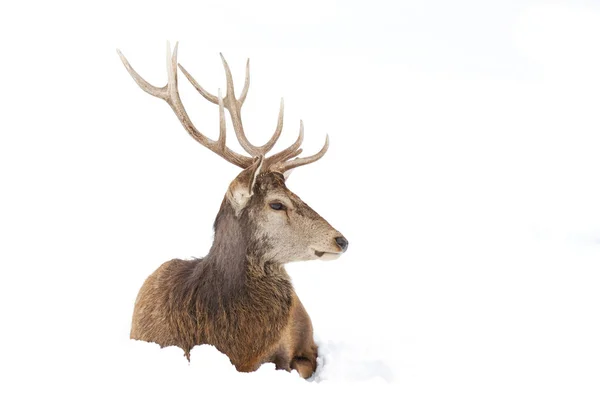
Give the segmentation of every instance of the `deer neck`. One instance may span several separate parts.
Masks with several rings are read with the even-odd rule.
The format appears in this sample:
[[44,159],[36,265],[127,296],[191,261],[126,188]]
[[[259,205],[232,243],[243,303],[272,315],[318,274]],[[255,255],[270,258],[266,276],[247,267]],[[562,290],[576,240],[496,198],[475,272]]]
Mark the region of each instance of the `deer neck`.
[[[246,309],[251,308],[254,314],[263,314],[270,324],[276,324],[287,316],[293,293],[293,287],[289,277],[282,264],[267,261],[261,253],[261,246],[252,240],[251,230],[252,226],[234,215],[233,209],[228,203],[224,201],[215,222],[215,235],[213,244],[208,254],[203,260],[204,280],[215,285],[214,291],[218,294],[220,305],[232,309],[242,301]],[[282,310],[273,314],[273,308],[278,308]]]
[[233,209],[228,202],[224,201],[215,221],[214,228],[215,232],[213,244],[208,254],[204,259],[205,263],[216,270],[234,277],[241,274],[256,275],[267,273],[286,272],[282,264],[273,262],[267,259],[263,253],[260,243],[253,240],[251,232],[252,226],[242,218],[236,217]]

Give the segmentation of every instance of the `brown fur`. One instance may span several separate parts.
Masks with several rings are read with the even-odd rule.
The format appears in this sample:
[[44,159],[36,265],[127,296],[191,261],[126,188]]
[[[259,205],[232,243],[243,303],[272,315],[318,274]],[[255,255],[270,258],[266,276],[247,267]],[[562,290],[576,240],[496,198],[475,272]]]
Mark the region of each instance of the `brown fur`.
[[[293,260],[306,260],[309,253],[316,259],[315,251],[340,252],[330,240],[340,235],[326,221],[286,188],[282,174],[270,172],[255,176],[245,170],[229,187],[238,187],[240,182],[252,181],[249,189],[254,191],[247,204],[237,215],[229,196],[236,194],[228,192],[215,221],[215,240],[207,256],[201,259],[187,260],[174,259],[163,264],[144,283],[136,300],[130,338],[158,343],[162,346],[177,346],[182,348],[188,360],[192,347],[201,344],[211,344],[227,355],[239,371],[255,371],[263,362],[274,362],[278,369],[295,370],[304,378],[311,376],[316,369],[317,347],[314,341],[311,320],[295,292],[283,264]],[[285,199],[288,208],[286,212],[274,211],[269,205],[273,198]],[[295,234],[306,234],[287,246],[284,240],[290,236],[284,232],[289,226]]]

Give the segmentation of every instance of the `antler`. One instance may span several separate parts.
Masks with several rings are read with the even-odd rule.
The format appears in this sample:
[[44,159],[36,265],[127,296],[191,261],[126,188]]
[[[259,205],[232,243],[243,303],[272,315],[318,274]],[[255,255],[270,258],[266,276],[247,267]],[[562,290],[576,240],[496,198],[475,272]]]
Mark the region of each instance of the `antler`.
[[[282,98],[276,128],[271,138],[263,146],[257,146],[250,143],[245,134],[241,117],[241,108],[246,98],[250,83],[249,64],[249,59],[246,65],[245,82],[240,97],[236,99],[231,71],[224,57],[220,54],[224,66],[227,82],[226,96],[223,98],[219,89],[217,97],[210,93],[200,86],[181,64],[177,64],[177,55],[178,43],[174,47],[172,56],[169,42],[167,45],[167,62],[168,84],[161,88],[151,85],[138,74],[119,50],[117,51],[124,65],[137,84],[146,92],[165,101],[169,104],[184,127],[190,135],[200,143],[226,160],[242,168],[247,168],[254,162],[256,157],[264,157],[273,147],[281,135],[283,124],[284,103]],[[201,133],[192,123],[183,105],[178,92],[177,65],[190,82],[205,99],[219,106],[220,133],[217,141],[212,140]],[[308,157],[296,158],[302,151],[300,147],[302,143],[304,128],[301,120],[298,139],[287,148],[265,159],[265,167],[270,170],[278,171],[283,173],[294,168],[311,163],[321,158],[327,150],[329,145],[328,136],[322,149],[314,155]],[[241,155],[233,151],[226,146],[226,127],[224,109],[228,109],[237,139],[242,147],[251,157]]]
[[[253,159],[239,154],[233,151],[226,146],[225,120],[223,109],[220,107],[220,135],[217,141],[211,140],[200,132],[191,121],[183,105],[179,95],[177,84],[177,58],[178,42],[175,46],[171,57],[171,45],[167,42],[167,62],[168,84],[161,88],[152,85],[140,76],[131,66],[119,49],[117,51],[123,63],[130,74],[139,86],[146,92],[153,96],[163,99],[169,104],[184,127],[190,135],[200,143],[226,160],[240,167],[245,168],[252,164]],[[222,102],[217,101],[221,106]]]
[[[223,55],[220,54],[226,75],[227,85],[227,90],[225,98],[223,100],[224,107],[228,110],[233,124],[236,136],[240,144],[246,152],[253,156],[265,156],[272,148],[280,137],[283,126],[283,121],[284,105],[283,98],[281,99],[277,125],[275,131],[270,139],[262,146],[256,146],[250,143],[245,134],[242,122],[241,113],[241,108],[245,100],[249,87],[250,78],[249,69],[249,59],[247,60],[246,67],[245,84],[239,99],[235,98],[234,86],[231,72],[228,64]],[[217,97],[211,94],[199,85],[195,79],[191,76],[183,66],[179,63],[179,68],[189,81],[206,100],[216,104],[218,103]]]
[[[278,171],[282,173],[295,168],[312,163],[318,160],[325,155],[328,149],[329,145],[329,137],[330,136],[326,135],[325,143],[321,150],[315,154],[311,156],[299,158],[296,158],[292,160],[279,161],[271,166],[271,170]],[[290,159],[300,154],[302,150],[300,149],[289,155],[286,159]]]

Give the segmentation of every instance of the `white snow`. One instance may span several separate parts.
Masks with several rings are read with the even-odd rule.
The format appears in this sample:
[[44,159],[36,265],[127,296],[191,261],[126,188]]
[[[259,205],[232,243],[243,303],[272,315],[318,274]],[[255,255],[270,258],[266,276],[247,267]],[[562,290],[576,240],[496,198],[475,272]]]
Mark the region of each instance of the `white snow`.
[[[105,2],[96,8],[82,2],[17,3],[0,6],[0,39],[3,48],[0,140],[0,404],[211,403],[529,404],[598,404],[600,400],[600,98],[600,10],[592,4],[526,1],[484,2],[427,0],[420,2],[359,2],[309,1],[284,10],[281,2],[172,2],[168,5]],[[243,114],[250,139],[262,144],[273,131],[280,97],[285,96],[285,123],[280,148],[296,139],[300,117],[305,122],[305,154],[317,152],[328,132],[331,142],[328,154],[318,163],[295,170],[287,185],[349,239],[349,250],[338,261],[294,263],[288,267],[298,294],[311,317],[320,349],[319,368],[310,382],[266,364],[253,374],[238,373],[223,354],[210,346],[195,347],[189,364],[179,349],[128,340],[133,301],[144,279],[165,260],[205,255],[211,243],[213,221],[235,168],[189,139],[166,104],[140,91],[124,69],[114,49],[120,48],[138,72],[156,86],[166,83],[164,56],[166,39],[179,40],[179,61],[212,93],[225,83],[217,52],[225,53],[237,81],[242,80],[245,58],[251,57],[252,82]],[[218,135],[218,112],[181,79],[182,99],[198,128],[212,138]],[[239,151],[230,127],[228,145]]]

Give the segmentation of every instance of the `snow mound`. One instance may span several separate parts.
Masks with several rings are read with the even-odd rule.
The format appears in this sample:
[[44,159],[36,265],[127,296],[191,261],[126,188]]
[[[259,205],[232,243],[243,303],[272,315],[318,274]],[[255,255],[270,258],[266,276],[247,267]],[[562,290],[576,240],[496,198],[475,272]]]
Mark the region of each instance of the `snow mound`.
[[[126,401],[150,403],[177,403],[196,398],[201,402],[212,400],[224,403],[241,400],[251,403],[279,403],[284,396],[286,403],[301,403],[316,395],[334,400],[341,387],[359,397],[372,395],[374,386],[391,388],[392,372],[386,364],[359,347],[342,343],[320,342],[319,366],[315,375],[308,380],[304,380],[294,370],[290,373],[278,370],[270,363],[263,364],[257,371],[250,373],[238,373],[226,355],[209,345],[197,346],[191,350],[190,363],[186,360],[181,349],[174,347],[161,348],[156,344],[138,341],[130,341],[123,345],[119,355],[121,363],[113,368],[114,372],[107,376],[104,384],[110,390],[97,394],[104,400],[116,400],[115,393],[119,395],[119,402]],[[382,395],[381,402],[393,397],[387,396],[385,388],[376,390]]]
[[372,353],[364,346],[354,346],[348,343],[327,341],[328,342],[318,341],[319,348],[318,367],[315,373],[308,381],[321,382],[328,380],[342,380],[354,382],[359,381],[367,381],[373,379],[380,379],[386,382],[393,382],[393,374],[391,368],[381,359]]

